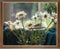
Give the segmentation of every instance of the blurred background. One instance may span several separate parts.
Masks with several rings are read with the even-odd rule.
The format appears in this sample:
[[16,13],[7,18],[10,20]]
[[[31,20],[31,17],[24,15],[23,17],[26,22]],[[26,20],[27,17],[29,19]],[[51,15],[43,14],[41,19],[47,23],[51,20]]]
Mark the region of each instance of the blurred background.
[[39,3],[35,2],[31,2],[33,3],[3,3],[3,18],[4,16],[3,21],[9,21],[7,20],[15,21],[16,20],[15,16],[17,12],[21,11],[25,11],[27,13],[27,17],[25,18],[26,20],[29,19],[31,19],[29,18],[33,16],[31,15],[33,15],[38,11],[46,11],[51,14],[52,12],[56,12],[57,14],[57,3],[55,2],[37,2]]

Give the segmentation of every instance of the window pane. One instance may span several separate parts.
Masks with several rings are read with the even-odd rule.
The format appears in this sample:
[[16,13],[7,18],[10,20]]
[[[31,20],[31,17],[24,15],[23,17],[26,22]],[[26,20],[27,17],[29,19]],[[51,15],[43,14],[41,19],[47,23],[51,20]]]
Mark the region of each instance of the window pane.
[[[11,17],[12,15],[11,20],[14,21],[15,20],[15,16],[17,12],[21,11],[25,11],[27,13],[27,17],[24,19],[30,19],[31,16],[35,14],[36,11],[37,13],[38,9],[38,4],[36,3],[12,3],[11,6],[12,8]],[[13,20],[13,18],[14,18],[14,19]]]

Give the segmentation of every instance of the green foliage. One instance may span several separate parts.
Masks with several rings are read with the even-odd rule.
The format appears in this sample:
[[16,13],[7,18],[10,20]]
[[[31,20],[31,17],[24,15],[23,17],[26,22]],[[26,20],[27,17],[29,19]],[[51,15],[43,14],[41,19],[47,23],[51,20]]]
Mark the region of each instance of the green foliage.
[[48,10],[46,11],[51,14],[51,12],[57,12],[57,4],[55,3],[45,3],[44,6],[44,10]]
[[[18,45],[40,45],[42,43],[42,41],[45,42],[45,38],[46,38],[46,33],[45,33],[46,30],[21,30],[19,29],[19,30],[13,30],[13,31],[10,31],[8,32],[10,34],[9,37],[7,36],[9,40],[12,40],[10,41],[13,44],[13,39],[11,39],[10,37],[13,37],[11,36],[11,33],[14,34],[17,37],[18,40],[16,41]],[[7,35],[7,33],[6,34]],[[11,41],[12,41],[12,42]],[[16,44],[16,43],[15,43]]]

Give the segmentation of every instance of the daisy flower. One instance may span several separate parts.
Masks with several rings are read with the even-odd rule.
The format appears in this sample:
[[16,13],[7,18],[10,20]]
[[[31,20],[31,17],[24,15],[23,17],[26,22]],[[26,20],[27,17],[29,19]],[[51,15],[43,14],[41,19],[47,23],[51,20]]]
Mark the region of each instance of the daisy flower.
[[44,14],[41,12],[36,12],[35,15],[39,20],[42,16]]
[[8,25],[12,24],[12,21],[3,22],[6,23],[4,24]]
[[51,21],[52,19],[55,24],[57,21],[57,13],[53,12],[52,13],[52,17],[50,17]]
[[52,16],[55,17],[57,16],[57,13],[53,12],[52,11]]
[[37,19],[38,18],[35,14],[35,17],[33,14],[32,19]]
[[32,17],[32,18],[35,22],[36,25],[36,20],[38,19],[37,15],[33,16]]
[[50,15],[49,13],[45,12],[43,12],[42,20],[43,19],[49,19]]
[[23,11],[18,12],[16,14],[16,18],[20,19],[25,17],[27,14]]
[[30,20],[28,20],[25,24],[25,28],[29,28],[28,29],[33,27],[33,22]]

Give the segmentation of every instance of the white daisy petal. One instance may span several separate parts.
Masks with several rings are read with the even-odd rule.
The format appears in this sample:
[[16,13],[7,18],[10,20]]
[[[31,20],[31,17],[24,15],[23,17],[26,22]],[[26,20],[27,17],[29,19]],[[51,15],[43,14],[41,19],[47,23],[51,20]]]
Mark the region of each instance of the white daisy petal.
[[47,27],[47,23],[46,22],[42,22],[41,25],[42,28],[46,28]]
[[18,24],[22,21],[18,20],[17,20],[13,23],[16,24]]

